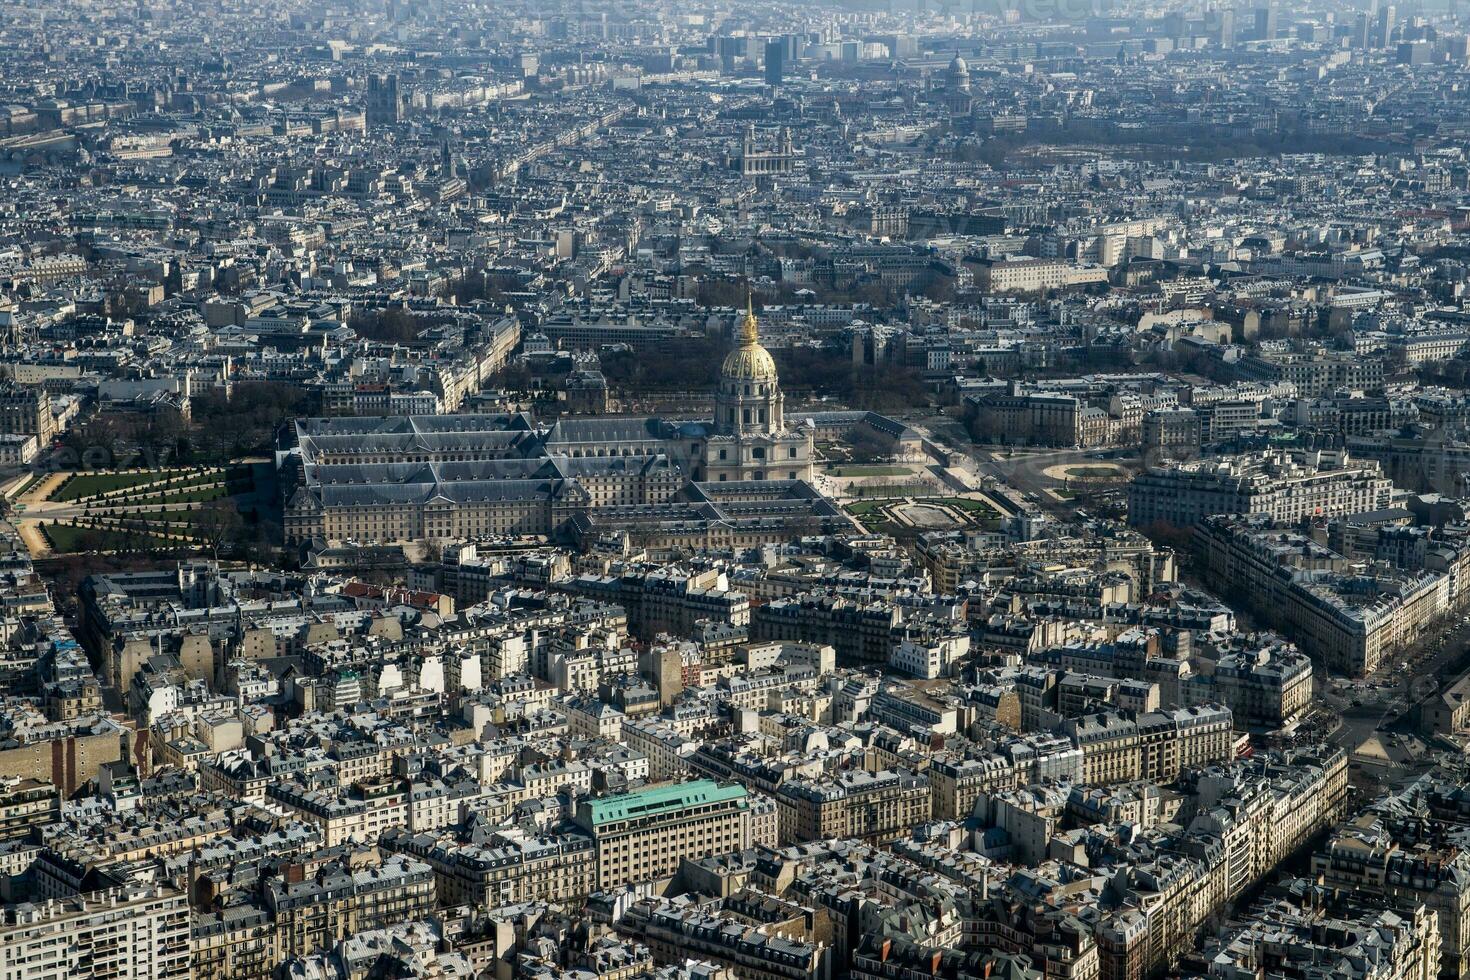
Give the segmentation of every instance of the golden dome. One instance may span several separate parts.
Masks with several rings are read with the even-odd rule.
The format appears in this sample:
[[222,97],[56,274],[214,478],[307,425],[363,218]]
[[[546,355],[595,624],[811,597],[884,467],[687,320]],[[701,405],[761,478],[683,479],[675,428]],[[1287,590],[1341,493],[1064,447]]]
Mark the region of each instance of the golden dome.
[[740,327],[740,346],[727,355],[721,369],[722,377],[728,380],[774,382],[778,379],[774,360],[769,352],[759,344],[757,321],[748,297],[747,310]]
[[773,382],[777,379],[776,365],[770,353],[763,347],[758,344],[750,347],[742,347],[730,352],[724,360],[721,373],[724,378],[730,380]]

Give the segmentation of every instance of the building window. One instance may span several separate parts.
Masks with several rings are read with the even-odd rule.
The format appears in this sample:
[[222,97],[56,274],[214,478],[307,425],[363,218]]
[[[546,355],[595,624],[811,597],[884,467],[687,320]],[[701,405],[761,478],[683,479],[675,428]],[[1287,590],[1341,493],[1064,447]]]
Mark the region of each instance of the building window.
[[721,449],[719,452],[719,460],[727,460],[728,456],[727,450]]

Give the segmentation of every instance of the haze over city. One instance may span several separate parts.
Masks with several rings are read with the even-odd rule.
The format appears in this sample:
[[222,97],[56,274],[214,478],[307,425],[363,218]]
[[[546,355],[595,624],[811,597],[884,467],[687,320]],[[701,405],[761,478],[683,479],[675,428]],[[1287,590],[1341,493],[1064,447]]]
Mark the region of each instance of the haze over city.
[[1470,963],[1470,12],[1457,3],[1026,0],[693,0],[689,2],[10,0],[0,28],[0,980],[1466,980]]

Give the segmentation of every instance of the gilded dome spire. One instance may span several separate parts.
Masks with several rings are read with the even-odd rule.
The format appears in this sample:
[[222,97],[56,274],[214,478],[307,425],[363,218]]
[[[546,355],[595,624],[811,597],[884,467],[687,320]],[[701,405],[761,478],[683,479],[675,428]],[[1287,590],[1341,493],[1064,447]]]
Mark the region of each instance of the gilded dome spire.
[[751,292],[747,290],[747,309],[741,323],[740,332],[740,342],[742,347],[750,347],[759,344],[757,319],[753,311],[753,303]]
[[776,382],[776,369],[774,361],[769,353],[759,342],[757,319],[753,311],[753,302],[748,292],[747,308],[740,322],[738,346],[731,350],[724,360],[721,374],[727,382]]

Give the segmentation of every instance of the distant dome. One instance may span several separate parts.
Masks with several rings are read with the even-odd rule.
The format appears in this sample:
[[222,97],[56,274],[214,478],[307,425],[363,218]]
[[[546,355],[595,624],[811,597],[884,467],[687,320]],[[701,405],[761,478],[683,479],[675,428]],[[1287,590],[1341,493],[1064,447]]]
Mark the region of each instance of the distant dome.
[[968,74],[968,66],[965,60],[957,54],[948,66],[948,70],[951,75],[955,75]]

